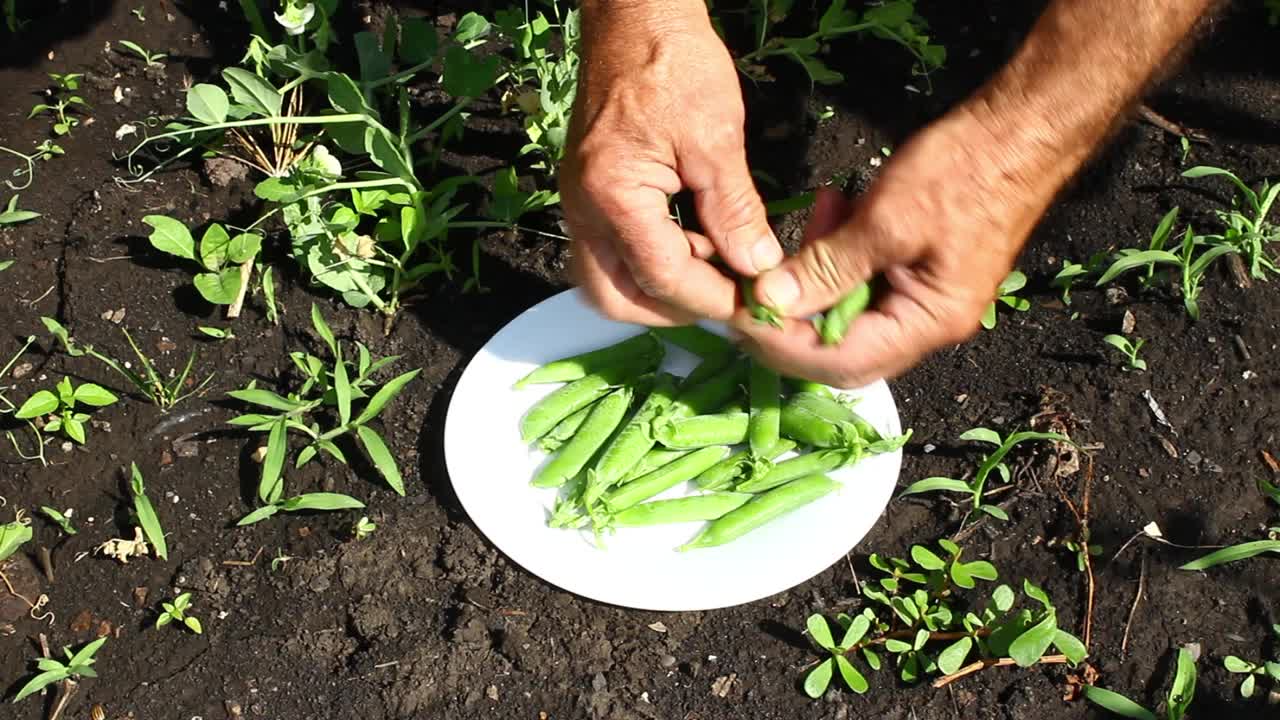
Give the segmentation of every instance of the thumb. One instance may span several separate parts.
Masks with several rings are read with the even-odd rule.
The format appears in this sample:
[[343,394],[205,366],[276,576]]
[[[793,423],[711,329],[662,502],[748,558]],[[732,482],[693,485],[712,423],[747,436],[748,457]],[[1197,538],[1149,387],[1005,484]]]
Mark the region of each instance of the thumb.
[[723,260],[737,273],[751,278],[779,264],[783,258],[783,251],[768,223],[764,205],[749,173],[744,150],[740,150],[724,158],[707,158],[707,173],[691,173],[686,182],[693,193],[698,214],[706,234]]
[[[833,228],[828,226],[819,236],[813,227],[806,235],[811,235],[796,254],[777,267],[762,274],[755,285],[757,299],[786,316],[802,317],[831,308],[848,290],[869,279],[882,264],[877,239],[860,231],[856,219],[840,218],[845,221]],[[814,224],[832,224],[831,212],[820,206],[815,209]]]

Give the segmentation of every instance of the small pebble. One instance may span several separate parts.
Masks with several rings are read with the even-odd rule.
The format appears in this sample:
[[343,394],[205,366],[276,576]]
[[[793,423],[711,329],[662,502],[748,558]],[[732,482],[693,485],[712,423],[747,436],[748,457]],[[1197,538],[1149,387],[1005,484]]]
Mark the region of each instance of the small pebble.
[[670,655],[663,655],[660,659],[659,663],[661,667],[665,668],[669,668],[673,667],[677,664],[677,660],[674,656]]

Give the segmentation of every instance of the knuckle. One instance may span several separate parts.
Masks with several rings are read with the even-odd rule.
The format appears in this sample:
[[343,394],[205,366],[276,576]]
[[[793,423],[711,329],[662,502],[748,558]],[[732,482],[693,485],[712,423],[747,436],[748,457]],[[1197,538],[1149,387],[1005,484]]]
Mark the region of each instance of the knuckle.
[[811,283],[815,288],[832,295],[840,294],[846,288],[848,272],[845,267],[847,261],[843,251],[827,240],[819,239],[807,246],[806,260],[803,265]]

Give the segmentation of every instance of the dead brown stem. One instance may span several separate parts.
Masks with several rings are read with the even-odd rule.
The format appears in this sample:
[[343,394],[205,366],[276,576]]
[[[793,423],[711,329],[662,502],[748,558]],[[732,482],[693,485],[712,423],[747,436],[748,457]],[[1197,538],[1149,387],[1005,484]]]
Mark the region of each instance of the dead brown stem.
[[[1012,658],[991,658],[976,661],[948,675],[940,677],[933,681],[932,685],[935,689],[944,687],[957,680],[980,671],[993,667],[1003,667],[1017,664]],[[1042,656],[1035,664],[1065,664],[1070,660],[1064,655]]]

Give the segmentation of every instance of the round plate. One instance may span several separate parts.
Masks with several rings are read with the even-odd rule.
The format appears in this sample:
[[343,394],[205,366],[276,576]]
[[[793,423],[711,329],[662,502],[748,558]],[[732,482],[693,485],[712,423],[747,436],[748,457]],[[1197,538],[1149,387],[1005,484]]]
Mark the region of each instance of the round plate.
[[[559,385],[536,385],[517,391],[512,384],[536,366],[561,357],[603,347],[642,331],[643,327],[614,322],[601,317],[573,290],[555,296],[524,312],[495,335],[472,360],[457,383],[447,414],[444,441],[447,469],[459,500],[480,531],[513,561],[548,582],[573,593],[615,605],[659,611],[696,611],[745,603],[789,589],[826,569],[856,545],[873,526],[893,494],[901,464],[901,451],[872,457],[829,474],[843,484],[841,489],[724,546],[682,552],[674,549],[700,532],[703,523],[620,529],[604,536],[604,549],[596,547],[589,532],[548,528],[547,517],[558,495],[556,490],[532,488],[528,483],[547,455],[522,443],[517,425],[528,408]],[[887,437],[901,432],[896,406],[885,382],[878,382],[850,393],[861,398],[856,410]],[[697,364],[695,356],[669,345],[663,368],[684,376]],[[677,487],[661,497],[689,494],[691,487]]]

